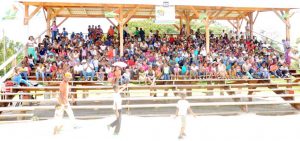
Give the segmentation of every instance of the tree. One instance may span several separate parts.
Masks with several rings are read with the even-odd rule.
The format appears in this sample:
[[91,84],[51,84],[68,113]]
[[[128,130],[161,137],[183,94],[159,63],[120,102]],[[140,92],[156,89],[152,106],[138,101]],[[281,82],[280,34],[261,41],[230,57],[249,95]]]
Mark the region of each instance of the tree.
[[[159,24],[155,24],[152,19],[147,19],[143,20],[134,20],[129,22],[128,25],[130,34],[134,33],[136,27],[140,28],[141,27],[145,31],[146,35],[148,35],[150,30],[152,30],[154,33],[157,29],[162,35],[163,33],[170,34],[179,34],[179,30],[178,30],[172,25]],[[215,22],[210,25],[210,31],[211,31],[215,34],[221,34],[222,32],[222,30],[228,31],[229,28],[225,26],[223,26],[218,23]],[[193,20],[191,23],[191,29],[195,31],[199,28],[200,28],[201,33],[204,33],[205,31],[205,25],[201,22],[198,20]],[[179,24],[178,22],[177,25]]]
[[[22,43],[13,41],[14,40],[9,40],[9,38],[5,37],[3,37],[0,41],[0,64],[4,63],[5,62],[4,57],[4,47],[6,47],[5,49],[6,53],[5,51],[6,60],[12,56],[23,47]],[[19,61],[20,60],[24,57],[22,56],[18,56],[17,60]],[[11,65],[8,65],[6,68],[8,71],[11,67]],[[3,70],[1,70],[0,73],[1,77],[3,74]],[[5,42],[5,46],[4,44]]]

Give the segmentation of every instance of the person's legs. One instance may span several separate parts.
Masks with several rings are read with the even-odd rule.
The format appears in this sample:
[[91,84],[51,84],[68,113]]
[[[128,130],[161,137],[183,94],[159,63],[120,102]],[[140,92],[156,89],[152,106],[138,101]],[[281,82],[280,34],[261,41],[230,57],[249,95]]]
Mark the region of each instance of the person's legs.
[[45,72],[41,72],[42,81],[44,81],[45,78],[44,73]]
[[91,73],[91,81],[95,80],[94,79],[95,73],[93,70]]
[[85,80],[87,80],[87,72],[85,71],[83,71],[83,75]]
[[118,110],[119,114],[119,117],[117,118],[116,127],[114,133],[114,134],[118,134],[120,130],[121,124],[121,122],[122,110]]
[[186,116],[181,116],[181,126],[180,133],[178,138],[181,138],[179,139],[183,138],[183,136],[187,135],[185,134],[186,120]]
[[30,85],[26,80],[22,79],[21,79],[19,83],[19,84],[23,83],[28,86],[30,86]]
[[66,112],[72,123],[73,127],[75,127],[75,119],[73,111],[71,108],[69,102],[67,105],[66,104],[64,108],[66,109],[64,109]]
[[36,79],[38,82],[39,78],[39,72],[36,72]]

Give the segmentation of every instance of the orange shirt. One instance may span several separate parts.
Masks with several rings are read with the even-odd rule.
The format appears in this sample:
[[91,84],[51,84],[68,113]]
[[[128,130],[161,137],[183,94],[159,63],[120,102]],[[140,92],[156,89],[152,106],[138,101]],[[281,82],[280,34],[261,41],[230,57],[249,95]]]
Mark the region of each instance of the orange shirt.
[[112,36],[114,35],[114,31],[111,27],[108,31],[108,33],[111,37]]
[[61,104],[65,104],[61,102],[67,101],[69,92],[69,84],[63,81],[63,82],[60,83],[60,88],[59,103]]

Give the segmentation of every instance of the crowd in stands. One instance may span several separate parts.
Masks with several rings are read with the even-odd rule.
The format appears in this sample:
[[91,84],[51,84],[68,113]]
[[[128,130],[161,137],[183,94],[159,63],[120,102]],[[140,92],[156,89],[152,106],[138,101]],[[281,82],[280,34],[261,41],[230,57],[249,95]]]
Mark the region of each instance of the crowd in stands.
[[[210,78],[215,79],[268,79],[273,76],[279,78],[289,77],[289,67],[291,64],[291,55],[290,50],[287,46],[285,55],[280,55],[271,48],[255,38],[249,38],[246,33],[227,32],[223,31],[221,35],[214,35],[211,31],[209,53],[207,53],[205,46],[205,33],[201,33],[199,29],[196,31],[192,31],[188,37],[183,27],[179,35],[168,35],[159,31],[151,31],[146,34],[142,27],[137,27],[133,33],[129,32],[128,24],[124,28],[124,55],[120,56],[118,28],[111,26],[105,35],[100,25],[92,25],[87,28],[88,34],[74,33],[69,34],[65,28],[60,32],[54,20],[51,28],[52,36],[50,37],[46,35],[41,43],[36,43],[35,39],[31,36],[27,42],[28,54],[22,62],[22,66],[15,69],[15,75],[13,79],[19,84],[28,79],[28,75],[35,74],[36,80],[61,80],[64,72],[71,72],[76,80],[95,80],[102,81],[107,80],[113,83],[127,83],[131,79],[136,79],[146,83],[154,84],[155,80],[186,79],[206,79]],[[125,62],[128,67],[122,68],[113,66],[113,62]]]

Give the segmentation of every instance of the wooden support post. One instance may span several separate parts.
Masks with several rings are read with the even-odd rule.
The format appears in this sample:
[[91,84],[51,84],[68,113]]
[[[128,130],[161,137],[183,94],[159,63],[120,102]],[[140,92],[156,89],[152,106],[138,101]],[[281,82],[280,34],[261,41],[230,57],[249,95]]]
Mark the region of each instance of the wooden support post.
[[207,55],[210,51],[210,48],[209,50],[210,44],[210,40],[209,25],[209,18],[207,17],[205,21],[205,31],[206,35],[205,33],[206,41],[206,49]]
[[236,21],[236,25],[237,29],[236,27],[237,35],[241,34],[240,33],[240,22],[239,21],[241,20],[237,19]]
[[179,25],[180,23],[179,31],[183,30],[182,29],[182,19],[181,17],[179,23],[180,21]]
[[286,16],[285,20],[286,22],[285,21],[286,29],[286,41],[290,41],[290,29],[291,27],[290,22],[289,18],[290,20],[289,14],[289,10],[287,10],[286,9],[285,14],[289,16]]
[[25,11],[24,15],[25,13],[24,18],[24,25],[28,25],[29,13],[29,5],[26,4],[25,7]]
[[50,27],[51,15],[51,11],[49,7],[47,10],[47,18],[46,22],[47,28],[46,27],[47,30],[46,35],[50,36]]
[[122,57],[124,53],[123,48],[124,44],[123,35],[123,13],[122,12],[123,8],[121,6],[120,9],[119,20],[122,22],[119,22],[119,30],[120,44],[120,57]]
[[254,22],[253,17],[253,13],[252,11],[249,15],[249,24],[250,28],[249,26],[250,30],[249,33],[250,31],[250,39],[253,39],[253,26]]
[[190,34],[190,20],[191,22],[190,16],[187,16],[186,21],[186,26],[187,36],[191,35]]

